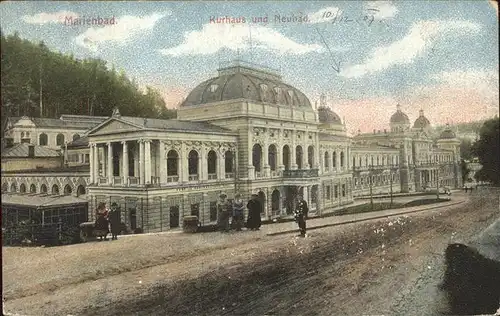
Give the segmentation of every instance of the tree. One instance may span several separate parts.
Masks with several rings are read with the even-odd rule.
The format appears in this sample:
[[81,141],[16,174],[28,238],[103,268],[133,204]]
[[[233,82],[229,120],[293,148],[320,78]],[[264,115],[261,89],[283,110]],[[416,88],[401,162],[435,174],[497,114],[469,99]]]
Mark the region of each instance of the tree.
[[476,173],[476,179],[482,181],[489,181],[496,185],[500,185],[500,120],[498,117],[488,120],[484,123],[480,130],[480,139],[473,144],[473,154],[477,156],[483,168]]
[[467,182],[468,176],[471,170],[468,167],[467,162],[463,159],[462,158],[460,164],[462,179],[462,183],[463,183]]
[[465,160],[471,160],[473,157],[472,148],[473,142],[469,139],[463,138],[465,139],[461,139],[460,148],[460,156]]

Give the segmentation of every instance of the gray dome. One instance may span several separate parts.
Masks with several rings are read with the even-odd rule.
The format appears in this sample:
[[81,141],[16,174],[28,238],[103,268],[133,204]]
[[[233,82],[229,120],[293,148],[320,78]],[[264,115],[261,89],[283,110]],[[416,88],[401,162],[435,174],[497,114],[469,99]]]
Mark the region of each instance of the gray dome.
[[391,123],[402,124],[409,124],[410,122],[408,116],[399,109],[391,116],[390,121]]
[[454,139],[456,138],[456,134],[453,132],[449,126],[448,124],[445,129],[441,133],[439,137],[439,139]]
[[319,107],[318,110],[318,118],[320,123],[327,124],[335,124],[342,125],[342,122],[339,116],[329,108],[325,107]]
[[413,128],[425,128],[431,125],[429,120],[425,117],[423,112],[421,109],[420,114],[420,116],[415,120]]
[[210,79],[203,82],[193,89],[181,106],[190,106],[223,101],[239,99],[244,99],[258,102],[273,103],[279,105],[290,107],[305,107],[312,108],[309,99],[299,90],[283,82],[280,76],[271,72],[240,65],[225,68],[219,69],[219,76]]

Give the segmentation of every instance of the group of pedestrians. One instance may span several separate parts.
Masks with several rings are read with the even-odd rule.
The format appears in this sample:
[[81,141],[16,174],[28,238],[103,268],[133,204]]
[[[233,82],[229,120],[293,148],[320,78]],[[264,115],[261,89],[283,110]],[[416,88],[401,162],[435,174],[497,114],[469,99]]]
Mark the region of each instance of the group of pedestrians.
[[251,198],[247,203],[246,207],[248,210],[248,214],[246,224],[245,223],[245,205],[240,193],[236,194],[233,202],[231,203],[227,198],[227,194],[223,193],[219,195],[219,200],[217,204],[217,221],[218,227],[221,232],[229,232],[232,227],[234,229],[240,232],[245,225],[248,230],[259,230],[261,225],[261,213],[263,209],[263,206],[258,199],[258,195],[253,194]]
[[97,210],[95,228],[97,233],[101,239],[107,240],[107,235],[111,232],[112,236],[112,240],[117,240],[117,237],[121,229],[120,212],[118,211],[117,204],[113,203],[110,210],[107,209],[105,203],[100,203]]
[[[257,194],[252,194],[251,199],[247,202],[246,207],[248,210],[248,214],[246,224],[245,223],[245,206],[240,194],[236,194],[232,204],[227,198],[227,194],[221,193],[217,205],[217,223],[218,227],[221,232],[229,232],[231,228],[237,231],[242,231],[243,225],[249,230],[259,230],[261,226],[261,214],[263,211],[263,205],[259,199]],[[306,237],[306,222],[309,210],[307,203],[300,195],[297,201],[297,206],[294,214],[294,218],[299,227],[300,237]]]

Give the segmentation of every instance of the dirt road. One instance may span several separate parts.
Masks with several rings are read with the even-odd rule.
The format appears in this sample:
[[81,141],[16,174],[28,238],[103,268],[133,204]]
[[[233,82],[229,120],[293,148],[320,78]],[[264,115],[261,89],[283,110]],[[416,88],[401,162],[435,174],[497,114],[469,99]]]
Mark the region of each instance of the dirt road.
[[[301,239],[291,235],[239,237],[234,235],[223,241],[214,243],[205,251],[161,259],[156,257],[153,266],[138,270],[131,269],[103,276],[96,280],[75,280],[76,273],[66,273],[72,277],[60,278],[66,282],[52,282],[50,290],[40,285],[38,293],[24,281],[23,286],[14,287],[9,283],[10,294],[6,309],[29,315],[189,315],[368,315],[434,315],[441,307],[435,285],[439,282],[442,269],[442,253],[449,241],[467,241],[500,217],[498,192],[474,192],[466,203],[412,215],[341,226],[312,231],[309,238]],[[429,298],[436,298],[434,303],[429,303]],[[26,288],[31,289],[30,295],[26,295]],[[46,279],[55,278],[48,273]]]

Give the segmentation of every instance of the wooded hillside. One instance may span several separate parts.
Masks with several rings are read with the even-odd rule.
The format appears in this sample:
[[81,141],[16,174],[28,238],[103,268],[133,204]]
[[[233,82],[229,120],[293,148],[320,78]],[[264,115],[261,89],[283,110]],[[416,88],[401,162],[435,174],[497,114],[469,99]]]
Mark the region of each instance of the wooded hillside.
[[[22,39],[16,34],[5,37],[1,34],[1,91],[2,117],[27,115],[35,117],[48,117],[57,118],[62,114],[71,114],[105,116],[111,115],[113,107],[118,107],[122,115],[157,118],[172,118],[176,116],[176,111],[167,109],[163,99],[157,90],[147,87],[145,93],[139,89],[138,85],[127,77],[123,71],[119,73],[114,69],[108,69],[105,61],[98,59],[77,60],[71,55],[66,55],[49,50],[43,42],[37,44]],[[40,113],[40,97],[43,104],[43,113]]]

